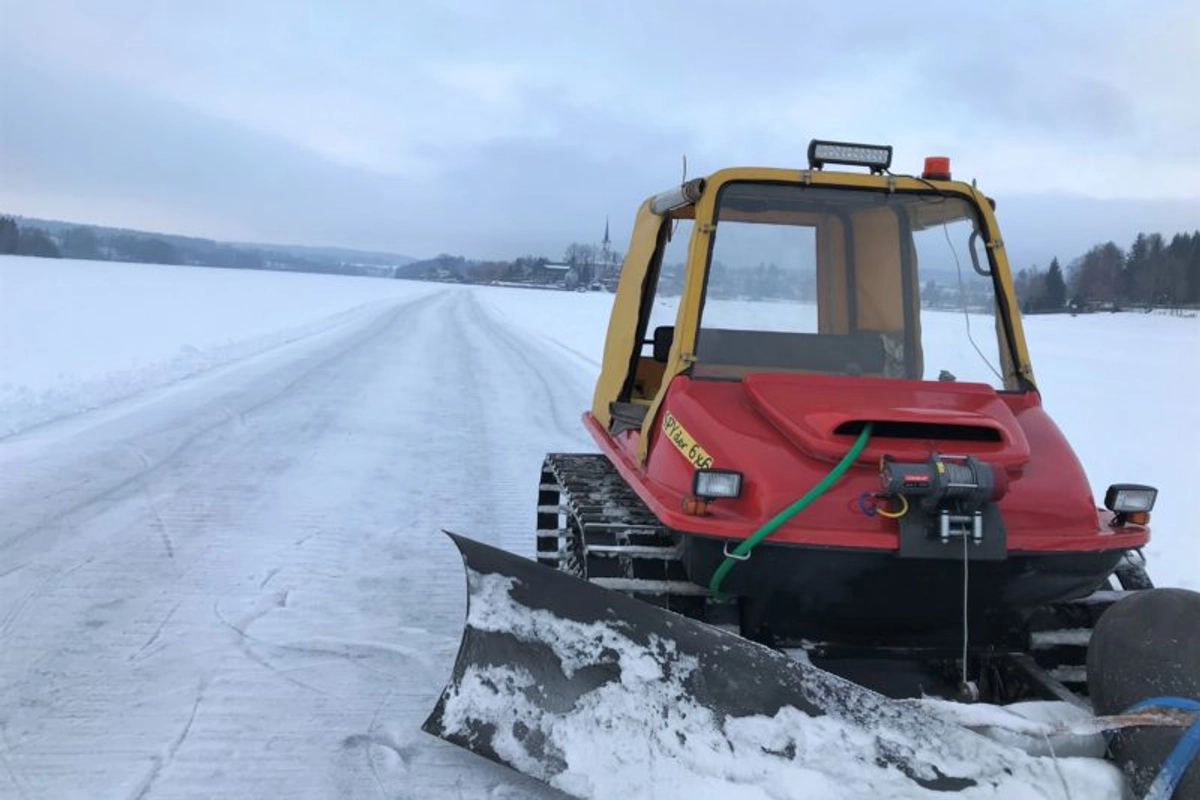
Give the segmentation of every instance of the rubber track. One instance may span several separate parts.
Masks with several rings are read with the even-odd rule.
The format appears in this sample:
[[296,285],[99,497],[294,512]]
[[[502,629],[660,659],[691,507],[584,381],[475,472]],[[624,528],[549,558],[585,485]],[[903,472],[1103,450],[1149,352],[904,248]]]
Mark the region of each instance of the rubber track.
[[539,489],[537,524],[537,559],[542,563],[612,589],[616,589],[650,603],[701,617],[710,595],[705,588],[689,582],[681,564],[678,544],[602,454],[549,454],[543,464]]

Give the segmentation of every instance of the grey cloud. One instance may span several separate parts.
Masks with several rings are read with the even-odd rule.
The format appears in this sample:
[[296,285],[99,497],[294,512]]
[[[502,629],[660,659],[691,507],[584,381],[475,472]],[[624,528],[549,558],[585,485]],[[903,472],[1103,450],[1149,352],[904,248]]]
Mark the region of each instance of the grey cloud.
[[[512,139],[444,152],[430,146],[425,154],[441,166],[428,178],[406,179],[324,161],[291,144],[168,103],[107,86],[60,80],[26,69],[21,80],[5,81],[3,95],[9,115],[0,142],[0,171],[7,177],[0,201],[19,195],[22,188],[56,186],[59,193],[104,210],[95,221],[137,227],[139,219],[121,217],[121,209],[157,204],[175,221],[172,232],[206,236],[381,248],[421,256],[447,250],[492,258],[536,251],[557,257],[570,241],[596,239],[606,213],[612,215],[616,232],[643,196],[674,181],[682,145],[562,106],[559,143]],[[591,155],[563,143],[589,136],[596,138]],[[11,207],[4,211],[29,213],[27,209]]]
[[[949,102],[959,105],[973,116],[976,130],[994,130],[996,136],[1010,136],[1019,131],[1058,138],[1091,139],[1127,139],[1135,133],[1136,113],[1132,99],[1104,79],[1087,75],[1064,74],[1053,61],[1032,56],[1024,62],[1000,63],[983,59],[968,59],[947,70],[944,64],[928,67],[941,80],[937,85],[948,92]],[[1053,81],[1047,78],[1052,71]]]
[[[677,181],[684,153],[694,175],[738,161],[799,163],[809,135],[865,135],[896,143],[906,165],[942,147],[966,166],[991,152],[1034,153],[1030,143],[1061,142],[1062,164],[1048,186],[1063,189],[1119,146],[1147,140],[1140,105],[1098,65],[1117,28],[1097,17],[1075,23],[1081,8],[1041,12],[1035,3],[978,9],[942,2],[920,12],[885,5],[851,17],[842,8],[748,1],[734,13],[679,13],[680,5],[619,0],[581,12],[573,4],[357,4],[306,3],[302,22],[272,19],[284,6],[230,4],[212,17],[193,16],[180,47],[168,46],[179,18],[162,10],[140,19],[138,4],[114,2],[105,13],[71,23],[77,35],[14,44],[0,34],[0,211],[47,215],[66,207],[82,221],[167,225],[176,233],[388,249],[420,256],[449,251],[480,257],[510,257],[531,251],[557,256],[570,241],[594,241],[607,214],[620,244],[639,200]],[[471,95],[470,70],[494,67],[519,75],[497,109]],[[1183,169],[1146,171],[1164,187],[1197,170],[1194,138],[1166,142]],[[1090,224],[1085,218],[1046,232],[1030,226],[1031,259]],[[464,70],[466,89],[457,94],[418,82],[434,67]],[[1092,240],[1115,237],[1122,218],[1093,211]],[[989,161],[994,176],[1019,186],[1027,179]],[[1014,214],[1025,201],[1000,195],[1001,208]],[[331,160],[344,134],[348,165]],[[1074,214],[1084,207],[1065,202],[1054,213]],[[100,42],[122,56],[99,59]],[[1168,228],[1140,215],[1146,230]]]

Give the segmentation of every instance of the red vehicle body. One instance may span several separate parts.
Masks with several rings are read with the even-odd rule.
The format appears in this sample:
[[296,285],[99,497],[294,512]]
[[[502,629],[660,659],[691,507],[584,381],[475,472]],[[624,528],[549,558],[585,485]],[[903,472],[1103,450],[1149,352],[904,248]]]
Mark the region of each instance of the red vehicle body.
[[[970,564],[973,616],[994,639],[1004,639],[1024,613],[1047,602],[1085,596],[1102,587],[1126,551],[1146,544],[1149,529],[1135,525],[1114,526],[1114,513],[1095,507],[1083,469],[1061,432],[1043,409],[1037,392],[1000,393],[983,384],[932,385],[916,381],[812,375],[756,374],[736,383],[675,378],[661,407],[660,417],[673,419],[711,455],[714,467],[736,465],[745,472],[743,495],[709,503],[703,515],[687,514],[684,502],[692,496],[693,464],[658,426],[644,466],[636,461],[638,434],[632,430],[610,437],[589,412],[583,419],[598,445],[658,519],[679,536],[690,579],[705,585],[725,554],[822,478],[853,443],[854,435],[837,432],[862,421],[897,423],[870,441],[838,485],[784,524],[730,572],[724,588],[733,594],[770,603],[773,631],[873,641],[917,633],[954,635],[961,616],[962,548],[947,549],[946,560],[898,558],[900,531],[894,519],[864,513],[857,498],[878,493],[880,458],[919,462],[931,452],[972,454],[1006,471],[1009,491],[998,503],[1006,531],[1006,558]],[[928,436],[933,426],[942,429],[942,439]]]

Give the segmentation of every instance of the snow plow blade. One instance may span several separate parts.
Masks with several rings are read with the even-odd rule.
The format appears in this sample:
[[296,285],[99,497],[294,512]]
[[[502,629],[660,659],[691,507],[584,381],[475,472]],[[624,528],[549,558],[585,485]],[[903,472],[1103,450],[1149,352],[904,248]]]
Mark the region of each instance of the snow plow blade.
[[704,771],[717,782],[746,782],[737,770],[794,772],[833,793],[810,795],[845,797],[907,787],[951,793],[974,788],[1019,789],[1063,780],[1051,762],[998,744],[909,704],[894,701],[839,677],[728,632],[639,601],[459,535],[448,533],[464,557],[469,595],[466,625],[452,676],[422,730],[579,797],[616,797],[612,780],[622,770],[636,774],[642,791],[658,782],[665,788],[686,768],[691,786]]

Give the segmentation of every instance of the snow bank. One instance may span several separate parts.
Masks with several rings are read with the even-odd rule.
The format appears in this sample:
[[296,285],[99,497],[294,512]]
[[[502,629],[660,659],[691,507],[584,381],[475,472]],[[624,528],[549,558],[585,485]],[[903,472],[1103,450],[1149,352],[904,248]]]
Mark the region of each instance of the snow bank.
[[90,410],[349,322],[382,299],[431,293],[436,287],[404,281],[323,275],[0,256],[0,438],[62,417]]

